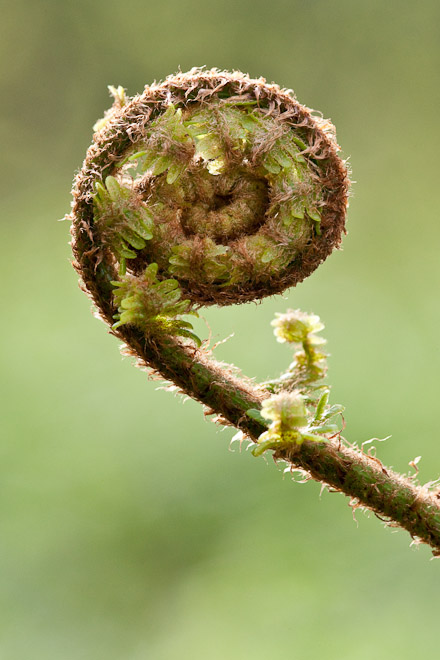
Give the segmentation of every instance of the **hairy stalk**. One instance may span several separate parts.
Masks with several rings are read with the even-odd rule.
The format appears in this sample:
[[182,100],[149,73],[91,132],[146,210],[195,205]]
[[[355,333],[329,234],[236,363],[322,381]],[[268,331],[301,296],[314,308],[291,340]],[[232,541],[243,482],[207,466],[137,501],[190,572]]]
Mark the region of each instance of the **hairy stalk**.
[[238,378],[232,368],[215,361],[196,336],[187,315],[195,315],[201,305],[241,303],[277,293],[305,279],[339,244],[344,228],[348,181],[345,165],[338,156],[332,125],[316,118],[287,91],[240,74],[197,69],[146,88],[143,94],[128,100],[122,88],[111,88],[115,104],[97,124],[93,143],[75,183],[72,225],[74,261],[84,287],[113,333],[125,343],[127,353],[206,406],[219,422],[235,427],[255,442],[254,455],[270,450],[274,458],[351,497],[351,506],[362,506],[409,531],[413,538],[431,545],[434,554],[440,554],[440,494],[386,469],[379,460],[344,442],[334,421],[343,407],[328,405],[328,388],[322,384],[326,369],[318,318],[295,311],[280,316],[274,322],[277,338],[297,346],[293,363],[280,378],[257,386],[245,378]]

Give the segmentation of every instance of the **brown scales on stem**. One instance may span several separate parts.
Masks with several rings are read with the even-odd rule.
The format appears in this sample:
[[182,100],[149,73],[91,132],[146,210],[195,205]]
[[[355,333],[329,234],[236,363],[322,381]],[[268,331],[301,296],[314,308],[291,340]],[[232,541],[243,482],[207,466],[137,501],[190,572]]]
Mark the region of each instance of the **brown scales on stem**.
[[[253,104],[257,111],[277,122],[276,130],[255,142],[249,162],[251,169],[250,181],[259,177],[252,168],[271,150],[279,137],[291,129],[300,130],[305,147],[300,153],[307,164],[311,183],[298,183],[298,189],[319,184],[322,196],[320,203],[320,232],[308,229],[308,237],[287,267],[279,274],[249,275],[250,286],[233,283],[229,285],[181,282],[184,295],[190,297],[193,304],[236,304],[278,293],[302,281],[339,245],[344,228],[347,201],[348,177],[344,163],[337,155],[337,146],[331,125],[314,116],[288,92],[261,79],[253,80],[238,72],[205,71],[196,69],[186,74],[180,73],[150,87],[124,105],[117,103],[109,114],[107,124],[97,133],[75,182],[72,222],[74,265],[81,277],[84,289],[92,299],[103,319],[111,326],[118,311],[115,305],[113,282],[118,279],[117,260],[110,250],[102,246],[93,208],[96,181],[103,181],[118,171],[118,166],[135,145],[149,140],[149,126],[172,105],[186,112],[196,108],[206,109],[215,101],[219,127],[223,122],[222,104]],[[377,515],[405,528],[414,538],[430,545],[436,555],[440,554],[440,503],[438,495],[387,469],[376,459],[335,439],[330,438],[322,442],[309,442],[277,449],[273,457],[305,471],[314,478],[347,495],[355,502],[374,511]],[[111,332],[126,344],[128,353],[135,356],[140,366],[146,366],[204,405],[227,423],[240,429],[256,442],[266,428],[263,423],[245,414],[250,409],[259,409],[267,393],[246,379],[236,377],[230,369],[212,359],[208,353],[175,336],[145,331],[131,322]],[[251,244],[239,243],[245,231],[241,228],[231,230],[232,242],[238,242],[241,262],[255,268]],[[192,145],[166,143],[162,136],[158,140],[164,149],[172,150],[179,163],[193,157]],[[288,200],[291,193],[282,186],[278,192],[268,196],[266,215]],[[237,167],[237,152],[228,127],[224,127],[226,161]],[[283,233],[271,216],[261,236],[271,236],[275,246],[283,242]],[[213,199],[200,199],[210,213],[216,213],[216,205],[228,209],[231,198],[219,200],[218,188]],[[210,235],[221,242],[227,211]],[[186,217],[186,234],[196,234],[189,211],[179,212],[179,217]],[[128,265],[133,274],[140,272],[145,264],[141,255]],[[148,182],[148,177],[138,188],[139,194],[154,190]],[[268,218],[250,221],[252,231]],[[260,209],[262,191],[254,207]],[[206,238],[197,238],[206,247]],[[174,218],[168,226],[173,232]],[[163,280],[170,275],[158,273]]]

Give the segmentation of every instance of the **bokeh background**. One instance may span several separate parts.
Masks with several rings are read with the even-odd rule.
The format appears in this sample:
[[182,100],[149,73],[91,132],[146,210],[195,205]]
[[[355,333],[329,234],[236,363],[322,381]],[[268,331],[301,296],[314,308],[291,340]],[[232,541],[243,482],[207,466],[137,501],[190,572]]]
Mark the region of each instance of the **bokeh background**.
[[2,307],[1,339],[0,582],[0,657],[9,660],[167,660],[321,658],[332,660],[427,657],[436,653],[439,610],[439,566],[426,547],[412,548],[407,533],[389,531],[376,517],[357,512],[356,523],[343,496],[322,492],[318,484],[295,485],[275,466],[244,451],[228,451],[232,430],[222,431],[204,418],[200,405],[167,394],[119,354],[117,342],[92,315],[70,263],[68,223],[57,221],[69,211],[71,182],[91,139],[93,123],[110,103],[106,85],[124,85],[131,94],[177,70],[200,65],[239,69],[294,89],[300,101],[332,118],[355,180],[344,249],[333,255],[309,280],[282,297],[234,309],[210,310],[205,314],[216,340],[235,332],[235,337],[217,349],[217,357],[238,364],[246,374],[262,379],[278,374],[290,361],[290,351],[274,341],[269,323],[275,312],[296,306],[319,314],[326,324],[333,401],[346,404],[346,437],[360,443],[372,437],[393,437],[377,447],[383,461],[406,473],[411,459],[421,454],[420,479],[424,482],[440,475],[438,349],[440,313],[439,130],[440,4],[436,1],[270,0],[177,1],[113,0],[19,0],[1,3],[0,46],[2,176],[0,204]]

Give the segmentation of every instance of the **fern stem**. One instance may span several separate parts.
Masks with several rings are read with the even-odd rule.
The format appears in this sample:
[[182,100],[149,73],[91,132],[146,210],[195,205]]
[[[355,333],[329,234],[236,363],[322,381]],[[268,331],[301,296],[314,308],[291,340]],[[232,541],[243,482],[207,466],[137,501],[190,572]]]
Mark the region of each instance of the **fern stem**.
[[[414,483],[413,479],[401,475],[386,467],[376,458],[348,445],[342,440],[331,439],[323,442],[304,441],[301,445],[281,448],[273,453],[275,460],[285,461],[288,466],[305,470],[313,479],[347,495],[353,507],[364,507],[373,511],[378,517],[383,518],[392,526],[400,526],[409,532],[413,539],[430,545],[435,556],[440,555],[440,491],[435,492]],[[143,360],[146,365],[154,365],[163,377],[177,384],[182,391],[207,406],[209,411],[220,416],[229,424],[241,430],[255,442],[266,429],[264,425],[246,414],[247,409],[261,409],[261,393],[247,381],[233,378],[213,360],[208,360],[201,354],[178,344],[177,340],[157,339],[146,343],[143,336],[131,337],[130,352]]]

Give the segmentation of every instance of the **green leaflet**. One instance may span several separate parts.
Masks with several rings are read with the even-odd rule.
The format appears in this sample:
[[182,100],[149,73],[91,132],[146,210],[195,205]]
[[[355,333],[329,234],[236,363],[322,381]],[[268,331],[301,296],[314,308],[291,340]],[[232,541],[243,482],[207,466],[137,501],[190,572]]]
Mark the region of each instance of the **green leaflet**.
[[[201,244],[197,246],[199,250],[203,250],[203,258],[199,267],[203,272],[203,276],[209,281],[219,281],[229,279],[229,275],[230,267],[228,261],[230,250],[227,246],[217,245],[209,238],[205,238]],[[177,277],[181,277],[185,279],[191,278],[194,268],[192,257],[194,250],[194,244],[190,241],[184,241],[180,245],[172,247],[172,254],[169,259],[169,269],[171,273]]]
[[326,372],[326,355],[320,348],[326,340],[316,334],[325,328],[318,316],[304,313],[300,310],[289,310],[284,314],[278,314],[272,323],[277,340],[282,343],[286,342],[296,347],[293,361],[288,370],[278,379],[261,384],[263,388],[272,394],[263,403],[260,413],[263,418],[270,421],[269,429],[261,435],[253,452],[256,457],[268,450],[276,450],[281,447],[298,446],[305,441],[322,442],[340,433],[340,427],[329,420],[343,413],[344,407],[337,404],[328,406],[329,388],[321,384]]
[[118,309],[113,330],[125,324],[132,324],[140,328],[147,334],[167,334],[191,338],[199,347],[201,343],[199,339],[192,331],[193,327],[190,323],[179,318],[183,314],[194,314],[190,300],[182,300],[182,294],[179,283],[175,279],[157,280],[158,266],[155,262],[148,266],[141,277],[126,275],[119,281],[113,281],[114,291],[114,299]]
[[103,244],[108,246],[113,252],[120,262],[122,272],[125,272],[125,259],[133,259],[137,257],[137,251],[141,250],[146,246],[146,242],[152,238],[154,225],[152,214],[129,188],[123,185],[114,176],[106,176],[105,185],[98,181],[95,184],[95,195],[93,199],[94,221],[99,230]]

